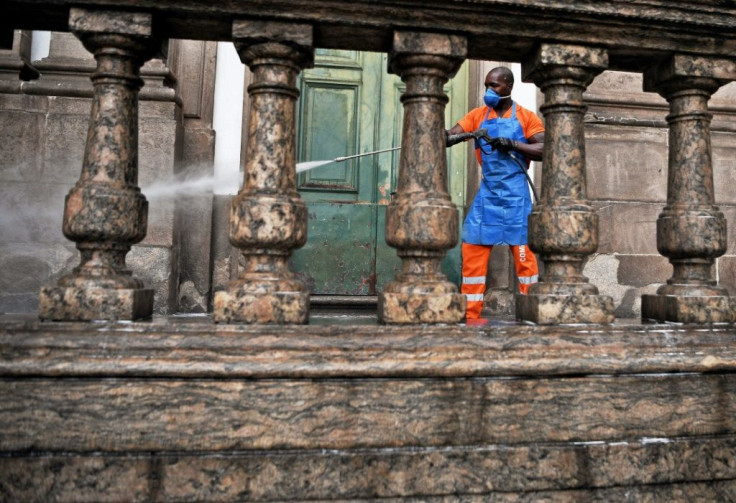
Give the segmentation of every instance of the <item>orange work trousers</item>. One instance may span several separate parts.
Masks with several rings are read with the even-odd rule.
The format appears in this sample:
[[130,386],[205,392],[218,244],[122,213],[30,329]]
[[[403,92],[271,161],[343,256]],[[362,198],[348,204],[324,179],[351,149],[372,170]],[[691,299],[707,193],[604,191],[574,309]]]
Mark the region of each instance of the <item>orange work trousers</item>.
[[[466,319],[475,319],[479,318],[483,307],[483,303],[486,286],[486,278],[489,259],[493,246],[462,243],[462,281],[461,290],[466,296],[467,304]],[[538,267],[536,257],[532,251],[525,245],[515,245],[510,246],[514,259],[515,267],[519,283],[520,294],[528,293],[530,286],[538,281]]]

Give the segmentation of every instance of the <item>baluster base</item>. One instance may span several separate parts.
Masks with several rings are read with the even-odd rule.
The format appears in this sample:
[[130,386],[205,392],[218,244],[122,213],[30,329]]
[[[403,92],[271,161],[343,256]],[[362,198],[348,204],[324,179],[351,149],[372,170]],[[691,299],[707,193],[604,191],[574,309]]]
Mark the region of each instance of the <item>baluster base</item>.
[[153,310],[154,290],[145,288],[131,289],[92,288],[51,286],[42,288],[39,297],[39,318],[43,320],[63,321],[122,320],[134,320],[151,317]]
[[726,323],[736,322],[736,299],[724,295],[710,296],[684,296],[651,294],[642,296],[642,303],[641,308],[642,320],[651,320],[661,322],[691,323],[695,324]]
[[516,317],[521,320],[541,325],[578,324],[609,324],[614,322],[614,303],[612,297],[599,295],[566,295],[544,294],[517,295],[516,304]]
[[[421,324],[460,323],[465,319],[466,305],[466,296],[457,292],[427,291],[418,290],[420,291],[401,291],[395,292],[385,291],[378,295],[378,319],[385,324]],[[455,285],[447,283],[452,287]],[[390,285],[385,289],[389,290]]]
[[[309,316],[309,293],[294,288],[289,291],[288,285],[284,285],[280,288],[276,285],[268,285],[276,288],[260,288],[256,285],[246,284],[215,293],[213,318],[216,323],[276,324],[307,324]],[[280,291],[266,291],[268,290],[282,290]]]

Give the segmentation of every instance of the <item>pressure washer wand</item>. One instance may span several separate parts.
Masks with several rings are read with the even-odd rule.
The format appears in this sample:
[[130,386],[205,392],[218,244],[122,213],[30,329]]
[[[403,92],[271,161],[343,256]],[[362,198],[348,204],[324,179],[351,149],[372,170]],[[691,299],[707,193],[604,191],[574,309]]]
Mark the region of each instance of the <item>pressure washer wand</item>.
[[396,147],[380,150],[368,152],[347,156],[338,157],[332,160],[334,162],[342,162],[350,159],[364,156],[377,154],[386,152],[393,151],[400,149],[402,147],[398,146],[400,147]]

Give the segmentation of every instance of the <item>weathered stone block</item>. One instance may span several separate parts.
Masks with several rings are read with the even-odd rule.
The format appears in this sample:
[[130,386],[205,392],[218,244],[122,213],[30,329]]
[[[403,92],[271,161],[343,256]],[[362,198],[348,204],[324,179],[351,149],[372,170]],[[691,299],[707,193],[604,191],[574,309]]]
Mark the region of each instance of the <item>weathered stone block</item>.
[[509,247],[505,245],[494,246],[490,256],[486,282],[486,289],[497,288],[508,288],[513,282],[510,281],[510,275],[516,273],[513,269],[513,260],[510,253]]
[[39,317],[43,320],[66,321],[123,320],[133,320],[150,317],[153,309],[153,289],[100,289],[69,287],[42,287],[39,299]]
[[9,111],[4,110],[0,117],[0,157],[2,161],[0,165],[0,176],[5,181],[40,181],[43,162],[42,158],[43,150],[37,147],[43,143],[45,133],[44,128],[45,117],[41,113]]
[[613,250],[619,253],[628,254],[658,254],[656,238],[656,225],[657,219],[663,208],[663,204],[629,203],[612,203],[613,219]]
[[642,300],[642,319],[663,322],[692,323],[700,324],[717,323],[730,323],[736,321],[736,299],[724,296],[686,296],[664,295],[643,295]]
[[[734,140],[736,133],[729,131],[713,131],[711,135],[713,163],[715,200],[717,205],[732,204],[736,204],[736,143]],[[736,105],[733,106],[732,110],[736,111]],[[736,97],[732,103],[736,104]]]
[[719,285],[728,289],[730,295],[736,297],[736,257],[731,255],[727,256],[724,256],[717,259],[717,272],[719,280]]
[[68,189],[60,185],[36,183],[32,184],[7,181],[0,185],[0,209],[2,213],[0,220],[0,235],[4,244],[11,243],[26,243],[30,244],[68,242],[62,233],[62,218],[64,210],[64,198]]
[[170,313],[175,309],[177,294],[177,284],[176,279],[178,275],[176,248],[165,246],[134,245],[126,257],[126,262],[134,276],[142,280],[146,286],[154,292],[154,312],[158,314],[165,314]]
[[45,285],[53,284],[62,276],[71,272],[72,268],[77,265],[78,253],[73,244],[65,240],[64,242],[56,245],[48,243],[3,243],[0,247],[0,268],[3,272],[0,276],[0,312],[9,313],[36,313],[38,309],[38,293],[41,287]]
[[465,317],[466,299],[465,295],[457,293],[439,293],[431,292],[423,293],[383,292],[378,298],[378,316],[383,323],[396,324],[445,323],[460,323]]
[[593,206],[598,217],[598,246],[597,253],[601,254],[614,252],[613,244],[614,238],[614,205],[608,201],[599,202],[591,201],[592,206]]
[[611,297],[594,295],[518,295],[516,305],[516,317],[540,325],[577,324],[577,323],[596,324],[614,323],[614,304]]
[[233,196],[229,195],[215,195],[212,208],[212,234],[213,238],[212,243],[213,279],[213,291],[221,290],[226,287],[229,282],[237,276],[237,258],[240,254],[230,242],[228,237],[229,231],[229,213]]
[[53,110],[49,114],[46,121],[46,129],[44,139],[44,176],[47,180],[65,184],[68,190],[79,178],[83,162],[86,138],[89,125],[89,100],[74,98],[48,98],[54,103]]
[[672,276],[672,267],[666,257],[659,255],[634,255],[616,254],[619,264],[617,278],[618,283],[622,285],[628,285],[638,287],[642,287],[654,284],[663,284]]
[[667,130],[656,130],[638,127],[618,128],[606,125],[586,125],[586,170],[588,194],[591,199],[659,202],[666,200],[668,150],[666,142],[667,138]]

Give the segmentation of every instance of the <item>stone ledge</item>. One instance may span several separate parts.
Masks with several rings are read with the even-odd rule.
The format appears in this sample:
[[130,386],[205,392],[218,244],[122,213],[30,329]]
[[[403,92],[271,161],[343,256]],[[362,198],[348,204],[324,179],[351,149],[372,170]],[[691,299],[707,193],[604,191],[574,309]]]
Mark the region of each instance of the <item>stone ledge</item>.
[[198,322],[157,318],[149,322],[40,322],[35,317],[0,316],[0,376],[59,376],[72,377],[95,376],[274,378],[385,377],[423,377],[562,376],[566,375],[736,371],[736,326],[628,325],[547,327],[507,324],[481,326],[443,325],[382,326],[378,325],[304,325],[270,326],[214,324],[205,316]]
[[541,325],[572,324],[609,324],[614,322],[614,304],[611,297],[600,295],[577,295],[569,296],[545,294],[529,294],[516,297],[516,317]]
[[543,378],[412,378],[254,379],[223,378],[211,379],[137,378],[20,378],[0,380],[0,425],[0,451],[48,451],[72,449],[83,452],[226,451],[260,449],[327,449],[504,444],[543,442],[608,441],[647,437],[665,438],[736,434],[736,374],[684,374]]

